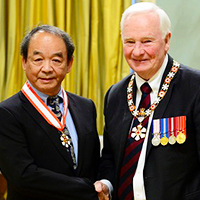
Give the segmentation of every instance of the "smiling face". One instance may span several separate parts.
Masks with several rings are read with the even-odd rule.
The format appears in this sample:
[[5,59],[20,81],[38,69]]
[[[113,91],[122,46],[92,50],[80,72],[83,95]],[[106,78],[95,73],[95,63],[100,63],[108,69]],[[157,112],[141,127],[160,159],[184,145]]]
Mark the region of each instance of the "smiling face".
[[122,32],[122,38],[124,55],[130,67],[143,79],[148,80],[158,71],[162,64],[164,60],[166,54],[169,48],[171,33],[168,33],[165,38],[162,37],[162,33],[160,27],[160,23],[159,16],[155,13],[149,12],[147,13],[139,13],[132,15],[128,16],[125,20]]
[[34,34],[31,39],[29,43],[27,61],[23,57],[22,62],[23,68],[25,72],[28,79],[33,86],[34,87],[41,92],[50,96],[56,95],[59,91],[63,80],[68,72],[70,72],[71,66],[72,66],[73,58],[68,63],[67,58],[67,51],[65,43],[62,38],[50,33],[46,32],[41,32],[41,31]]

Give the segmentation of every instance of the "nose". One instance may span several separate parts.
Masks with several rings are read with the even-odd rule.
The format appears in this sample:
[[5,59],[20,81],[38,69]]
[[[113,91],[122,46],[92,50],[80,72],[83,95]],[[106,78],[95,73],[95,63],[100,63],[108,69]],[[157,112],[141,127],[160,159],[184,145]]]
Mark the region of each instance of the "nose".
[[42,70],[43,72],[48,73],[52,71],[53,71],[53,69],[51,65],[51,62],[50,61],[46,61],[43,63]]
[[139,42],[136,42],[134,45],[132,52],[133,56],[137,56],[136,57],[143,55],[145,51],[144,52],[143,44]]

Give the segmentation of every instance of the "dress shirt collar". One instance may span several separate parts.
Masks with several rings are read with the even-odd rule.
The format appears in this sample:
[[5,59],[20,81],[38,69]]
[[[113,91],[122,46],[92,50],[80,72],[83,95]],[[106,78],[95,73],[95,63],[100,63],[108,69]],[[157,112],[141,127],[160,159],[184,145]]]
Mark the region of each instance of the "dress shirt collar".
[[[29,84],[36,94],[41,98],[43,102],[47,105],[47,99],[49,96],[41,92],[35,88],[34,88],[30,82],[29,80],[28,82]],[[62,90],[62,86],[58,94],[57,95],[63,99]]]
[[168,59],[168,55],[166,55],[162,65],[161,67],[153,77],[147,81],[146,81],[140,77],[136,72],[135,75],[136,75],[135,78],[136,82],[137,90],[141,92],[140,88],[143,83],[148,82],[153,92],[158,91],[160,86],[161,80],[164,72],[167,65]]

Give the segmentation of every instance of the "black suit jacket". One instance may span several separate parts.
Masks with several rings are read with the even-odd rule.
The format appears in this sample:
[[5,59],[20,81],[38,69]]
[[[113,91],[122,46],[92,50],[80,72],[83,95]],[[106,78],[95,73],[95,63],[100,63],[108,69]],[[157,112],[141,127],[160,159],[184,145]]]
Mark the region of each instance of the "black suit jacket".
[[68,200],[87,200],[98,199],[93,184],[96,179],[100,150],[99,140],[96,128],[96,110],[93,102],[88,99],[68,93],[69,103],[69,107],[78,135],[78,165],[77,172],[73,171],[72,164],[68,158],[68,154],[65,148],[60,142],[58,130],[52,126],[48,124],[45,120],[20,91],[20,92],[0,104],[0,167],[8,183],[8,200]]
[[[179,144],[177,143],[173,145],[168,144],[165,146],[160,145],[156,147],[151,144],[152,134],[151,129],[149,136],[144,171],[144,181],[146,196],[147,200],[200,200],[200,72],[191,69],[182,65],[172,81],[169,89],[166,95],[156,109],[153,118],[154,119],[166,118],[186,115],[186,124],[187,138],[184,144]],[[110,88],[105,97],[105,106],[104,110],[105,118],[104,145],[101,168],[101,178],[105,178],[111,181],[115,189],[113,199],[117,199],[116,194],[116,190],[118,183],[120,170],[126,142],[131,123],[133,117],[130,112],[127,105],[127,88],[131,75],[130,75]],[[172,65],[173,61],[170,56],[166,69],[162,78],[162,84]],[[136,92],[136,86],[134,82],[133,91]],[[134,92],[134,99],[136,94]]]

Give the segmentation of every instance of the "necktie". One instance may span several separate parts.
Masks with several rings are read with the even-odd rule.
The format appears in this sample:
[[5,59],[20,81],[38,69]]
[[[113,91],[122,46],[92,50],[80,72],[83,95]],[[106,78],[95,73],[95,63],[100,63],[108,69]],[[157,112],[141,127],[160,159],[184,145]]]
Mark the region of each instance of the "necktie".
[[[57,96],[49,97],[48,96],[47,103],[50,107],[51,105],[52,111],[61,122],[62,115],[59,104],[60,102],[61,104],[63,100],[60,97],[56,95]],[[73,166],[74,170],[75,170],[77,166],[76,167],[76,162],[74,150],[72,141],[69,131],[65,125],[65,129],[64,127],[63,132],[65,136],[69,140],[69,144],[66,146],[68,153],[69,151],[73,162]]]
[[[138,126],[139,122],[137,118],[135,118],[128,137],[125,150],[124,156],[120,173],[120,176],[118,190],[118,196],[120,200],[132,200],[133,198],[133,187],[132,183],[133,179],[136,169],[138,161],[141,151],[144,139],[145,138],[141,138],[141,139],[137,141],[133,138],[131,136],[132,132],[132,128]],[[139,105],[138,110],[141,108],[148,109],[150,106],[150,96],[151,88],[147,82],[146,82],[141,86],[142,96]],[[142,125],[143,127],[147,127],[148,119],[148,117],[143,120]]]

